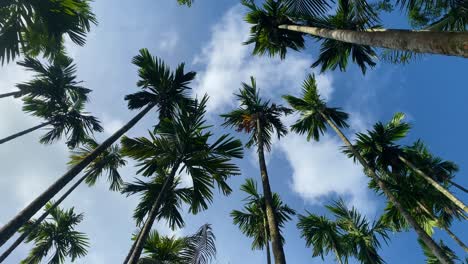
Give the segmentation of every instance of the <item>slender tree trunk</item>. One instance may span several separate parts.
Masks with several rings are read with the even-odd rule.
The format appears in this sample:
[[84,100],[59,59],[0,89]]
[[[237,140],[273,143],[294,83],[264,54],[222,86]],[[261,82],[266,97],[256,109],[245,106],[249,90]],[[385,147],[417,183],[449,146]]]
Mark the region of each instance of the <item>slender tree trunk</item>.
[[270,250],[269,239],[268,226],[268,222],[267,217],[265,213],[266,212],[263,212],[264,216],[264,226],[265,240],[266,250],[267,264],[271,264],[271,259]]
[[132,245],[123,263],[125,264],[128,263],[129,260],[132,255],[133,251],[135,250],[136,242],[140,237],[142,233],[141,230],[138,233],[135,241]]
[[15,250],[17,246],[21,244],[28,235],[48,216],[50,212],[56,208],[61,202],[67,198],[67,196],[73,192],[87,177],[87,175],[85,175],[76,182],[73,186],[69,188],[69,190],[60,197],[52,206],[37,219],[28,231],[26,231],[19,236],[15,241],[0,257],[0,263],[1,263]]
[[155,106],[153,103],[144,108],[141,112],[134,117],[129,122],[107,139],[79,163],[74,166],[63,175],[46,190],[41,194],[4,226],[0,230],[0,247],[32,217],[50,200],[62,189],[71,181],[88,165],[98,156],[120,138],[124,134],[129,130]]
[[46,122],[28,129],[22,131],[7,137],[0,139],[0,144],[2,144],[12,140],[29,133],[46,126],[51,124],[51,122]]
[[162,187],[160,192],[155,200],[142,229],[139,234],[137,239],[132,246],[133,250],[130,258],[126,264],[137,264],[140,258],[141,252],[142,254],[143,247],[151,230],[153,224],[156,218],[159,211],[160,206],[161,206],[164,194],[168,191],[168,188],[173,181],[177,170],[179,166],[180,162],[177,162],[172,169],[169,175],[166,179]]
[[468,189],[467,189],[460,185],[450,180],[449,181],[450,183],[457,188],[466,193],[468,193]]
[[434,220],[435,220],[438,227],[445,230],[454,241],[467,252],[468,252],[468,247],[446,226],[441,223],[427,207],[420,202],[418,200],[418,206],[427,214]]
[[406,165],[426,180],[430,184],[449,199],[456,205],[461,209],[467,213],[468,213],[468,207],[446,189],[430,177],[425,173],[419,169],[412,163],[408,160],[401,156],[399,156],[399,159]]
[[263,189],[265,202],[266,212],[269,228],[273,254],[275,260],[275,264],[285,264],[286,262],[281,240],[278,222],[274,213],[272,202],[273,200],[270,186],[269,182],[267,169],[265,160],[264,155],[264,145],[263,140],[261,136],[261,132],[259,132],[263,130],[262,124],[257,117],[257,130],[258,150],[259,164]]
[[336,248],[333,249],[336,256],[336,258],[339,264],[343,264],[342,260],[339,254],[338,255],[338,250],[337,252]]
[[14,97],[19,97],[21,95],[21,91],[15,91],[17,92],[12,92],[1,94],[0,93],[0,98],[4,98],[13,96]]
[[320,112],[321,115],[338,135],[349,149],[350,149],[356,158],[361,164],[364,168],[365,173],[376,181],[378,185],[390,201],[390,202],[394,204],[401,213],[405,219],[414,229],[418,236],[427,246],[433,253],[442,264],[447,264],[452,263],[447,257],[439,246],[421,227],[411,215],[400,203],[387,187],[386,185],[375,172],[374,170],[370,168],[368,164],[347,138],[336,125],[336,124],[329,119],[323,112]]
[[336,30],[315,27],[294,25],[280,25],[279,28],[308,34],[321,37],[349,43],[398,50],[402,50],[423,53],[429,53],[463,57],[468,57],[468,32],[445,32],[423,31],[418,31],[395,29],[371,29],[364,31],[344,30],[334,29]]

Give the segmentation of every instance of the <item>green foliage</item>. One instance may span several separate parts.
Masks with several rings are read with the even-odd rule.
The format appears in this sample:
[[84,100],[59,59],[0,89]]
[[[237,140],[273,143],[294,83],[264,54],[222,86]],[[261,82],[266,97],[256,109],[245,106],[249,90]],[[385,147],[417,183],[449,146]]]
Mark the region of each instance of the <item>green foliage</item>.
[[[239,227],[243,234],[249,237],[253,238],[252,249],[262,249],[267,246],[270,239],[268,228],[264,196],[259,194],[257,186],[254,180],[249,177],[242,186],[241,184],[241,190],[249,195],[244,200],[246,203],[242,211],[234,210],[230,214],[233,219],[233,223]],[[280,228],[280,232],[286,222],[291,220],[291,216],[296,215],[295,211],[285,204],[282,201],[277,193],[273,193],[273,200],[272,207]],[[286,242],[280,233],[282,244]]]
[[326,106],[326,102],[319,95],[315,76],[309,74],[302,86],[302,97],[300,98],[289,95],[282,96],[294,110],[300,113],[300,117],[291,127],[292,131],[301,134],[307,133],[307,140],[313,139],[317,141],[321,138],[319,137],[324,134],[327,128],[327,122],[326,118],[332,121],[338,128],[347,128],[348,126],[346,121],[348,118],[348,114],[344,112],[339,108],[330,108]]
[[204,224],[194,235],[186,236],[180,238],[164,236],[160,235],[157,231],[152,231],[149,236],[144,246],[144,252],[145,256],[140,259],[138,263],[141,264],[184,264],[188,263],[207,264],[214,258],[216,254],[215,237],[209,224]]
[[90,31],[92,24],[97,24],[96,16],[92,13],[89,0],[50,0],[36,1],[8,0],[0,5],[0,60],[3,62],[13,60],[22,52],[29,56],[36,56],[40,54],[52,58],[64,52],[64,35],[67,35],[77,45],[84,46],[86,34]]
[[243,132],[251,134],[246,146],[250,148],[254,145],[259,145],[259,135],[261,135],[262,142],[260,143],[270,152],[272,139],[272,134],[276,132],[278,139],[287,134],[287,129],[281,121],[281,116],[290,114],[292,110],[281,105],[278,105],[269,101],[263,101],[260,97],[256,85],[255,79],[251,76],[251,84],[242,83],[242,87],[236,96],[240,103],[240,107],[229,113],[221,115],[225,120],[222,126],[229,127],[236,127],[238,132]]
[[[93,186],[101,175],[107,172],[107,180],[109,183],[109,189],[113,191],[120,191],[123,185],[123,181],[119,172],[118,169],[126,165],[126,162],[120,152],[120,147],[116,144],[105,150],[88,165],[85,170],[85,174],[87,177],[85,181],[89,186]],[[99,145],[94,139],[87,139],[82,146],[74,150],[71,155],[68,164],[73,166],[78,164],[95,150]]]
[[243,0],[240,2],[249,9],[249,13],[246,15],[245,19],[251,26],[249,39],[244,43],[245,45],[254,44],[253,55],[262,55],[267,54],[271,56],[279,55],[281,59],[285,58],[288,48],[297,51],[304,49],[304,41],[302,33],[290,31],[278,28],[279,25],[288,24],[295,24],[288,15],[291,8],[292,8],[290,0],[288,4],[282,1],[266,0],[263,5],[263,9],[257,7],[253,1]]
[[181,5],[185,5],[189,7],[191,7],[191,6],[193,2],[193,0],[177,0],[178,4]]
[[[26,238],[26,243],[34,242],[34,246],[27,257],[20,263],[29,264],[33,263],[38,264],[47,256],[50,256],[49,264],[60,264],[65,262],[65,258],[70,257],[72,262],[81,257],[86,256],[89,245],[88,239],[85,234],[75,230],[75,226],[83,220],[83,214],[76,214],[73,208],[65,211],[57,207],[51,210],[50,209],[54,202],[50,202],[46,205],[45,209],[50,211],[50,216],[47,220],[40,223]],[[20,230],[20,232],[25,232],[33,226],[35,220],[31,220],[24,226]]]
[[336,217],[335,221],[331,220],[324,216],[319,216],[309,213],[307,216],[299,215],[298,227],[301,231],[301,235],[306,241],[306,245],[312,247],[314,257],[319,256],[323,257],[330,253],[335,254],[338,259],[348,264],[348,257],[355,257],[362,263],[385,263],[381,256],[377,252],[381,245],[379,237],[383,239],[386,243],[388,239],[387,228],[382,221],[370,222],[354,208],[348,209],[342,200],[339,201],[325,207]]
[[[418,240],[423,250],[424,254],[426,257],[426,263],[429,264],[439,264],[441,263],[437,258],[432,252],[422,241]],[[444,253],[449,259],[451,262],[449,263],[456,263],[455,260],[460,260],[450,248],[441,240],[439,243],[439,245]]]

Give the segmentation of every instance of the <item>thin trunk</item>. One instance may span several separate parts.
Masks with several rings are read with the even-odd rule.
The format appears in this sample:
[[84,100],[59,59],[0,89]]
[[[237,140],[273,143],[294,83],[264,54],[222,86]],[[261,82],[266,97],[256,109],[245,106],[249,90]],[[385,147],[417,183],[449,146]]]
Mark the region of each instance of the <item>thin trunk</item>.
[[88,165],[98,156],[113,144],[124,134],[129,130],[155,106],[155,104],[150,104],[120,129],[107,139],[92,152],[79,163],[74,166],[63,175],[46,190],[21,211],[10,221],[0,229],[0,247],[32,217],[50,200],[62,189],[71,181]]
[[257,129],[258,133],[257,137],[258,143],[258,148],[259,164],[264,195],[266,211],[269,228],[273,254],[275,260],[275,264],[285,264],[286,262],[284,253],[280,237],[279,225],[273,210],[273,200],[270,186],[269,182],[267,169],[265,160],[264,155],[264,145],[263,140],[261,136],[261,132],[263,128],[261,123],[257,117]]
[[336,248],[334,248],[334,252],[338,261],[339,264],[343,264],[342,260],[339,254],[338,255],[338,250],[337,252]]
[[365,31],[361,31],[319,28],[315,27],[294,25],[280,25],[279,28],[308,34],[321,37],[349,43],[398,50],[402,50],[420,53],[429,53],[463,57],[468,57],[468,32],[445,32],[423,31],[418,31],[395,29],[370,29]]
[[14,97],[19,97],[21,95],[21,91],[15,91],[17,92],[12,92],[1,94],[0,93],[0,98],[4,98],[13,96]]
[[123,263],[125,264],[128,263],[128,262],[130,258],[131,257],[136,245],[136,242],[140,237],[142,233],[140,229],[140,231],[138,233],[134,243],[132,245]]
[[338,135],[349,149],[351,150],[354,155],[364,168],[365,173],[376,181],[378,185],[390,201],[390,202],[394,204],[401,213],[405,219],[414,229],[418,236],[427,246],[433,253],[442,264],[447,264],[451,263],[451,262],[444,253],[437,243],[427,234],[410,214],[400,203],[387,187],[386,185],[375,172],[376,171],[372,170],[364,159],[347,138],[336,125],[336,124],[329,119],[324,113],[320,112],[321,115]]
[[449,181],[450,183],[457,188],[466,193],[468,193],[468,189],[467,189],[460,185],[450,180]]
[[1,263],[15,250],[17,246],[21,244],[28,235],[47,217],[51,211],[57,207],[62,201],[66,199],[68,195],[74,191],[87,177],[87,175],[86,175],[81,178],[65,193],[53,204],[51,208],[42,214],[35,222],[28,231],[25,232],[20,235],[15,241],[0,257],[0,263]]
[[168,191],[168,188],[173,181],[177,170],[179,166],[180,162],[177,162],[172,169],[169,175],[166,179],[150,211],[149,211],[147,219],[139,235],[137,240],[135,240],[134,244],[131,249],[132,252],[130,258],[126,264],[137,264],[143,249],[144,244],[146,241],[151,229],[154,222],[156,218],[163,199],[163,195]]
[[268,222],[267,217],[265,213],[266,212],[263,212],[264,218],[264,225],[263,223],[264,230],[266,250],[267,264],[271,264],[271,259],[270,250],[269,239],[268,226]]
[[51,124],[51,122],[46,122],[28,129],[22,131],[7,137],[0,139],[0,144],[2,144],[12,140],[29,133],[46,126]]
[[461,209],[467,213],[468,213],[468,206],[467,206],[446,189],[430,177],[425,173],[419,169],[412,163],[408,160],[401,156],[399,156],[399,159],[406,165],[426,180],[430,184],[449,199],[456,205]]
[[448,233],[451,238],[455,240],[455,242],[467,252],[468,252],[468,247],[446,226],[440,223],[439,219],[438,219],[431,213],[427,207],[420,202],[418,200],[418,206],[435,221],[436,221],[436,225],[440,228],[443,229]]

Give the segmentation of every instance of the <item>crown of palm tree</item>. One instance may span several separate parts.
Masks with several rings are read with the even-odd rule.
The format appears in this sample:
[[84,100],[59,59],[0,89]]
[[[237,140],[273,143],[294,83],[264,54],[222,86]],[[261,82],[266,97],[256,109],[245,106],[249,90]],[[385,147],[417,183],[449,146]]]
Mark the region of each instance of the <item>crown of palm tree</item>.
[[27,56],[23,61],[16,63],[29,71],[33,72],[34,78],[30,81],[18,84],[15,86],[20,90],[19,96],[27,95],[33,97],[33,98],[42,96],[57,101],[64,100],[64,98],[70,97],[76,100],[88,101],[88,95],[92,90],[79,85],[81,82],[76,80],[76,65],[73,64],[73,59],[66,56],[57,56],[49,65],[43,64],[38,60]]
[[169,118],[173,118],[177,107],[188,107],[191,101],[188,94],[188,90],[191,89],[188,85],[196,76],[195,72],[184,73],[184,63],[180,64],[173,73],[170,68],[160,59],[151,55],[147,49],[141,49],[140,54],[134,57],[132,63],[139,67],[138,73],[140,78],[136,85],[144,90],[126,96],[125,98],[128,102],[128,109],[139,109],[150,104],[155,104],[159,112],[159,119]]
[[47,57],[53,57],[58,54],[62,54],[64,49],[64,35],[67,35],[75,43],[81,46],[85,44],[85,40],[86,34],[91,30],[91,24],[97,24],[96,16],[92,13],[89,0],[67,0],[55,1],[51,0],[35,1],[8,0],[0,5],[0,35],[3,39],[0,43],[0,58],[2,62],[12,60],[19,54],[21,50],[28,55],[36,56],[42,53]]
[[[120,147],[116,144],[114,144],[92,161],[86,168],[84,172],[87,177],[85,181],[89,186],[93,186],[101,175],[107,172],[107,180],[110,184],[109,189],[113,191],[120,191],[123,185],[123,181],[119,172],[118,169],[126,165],[126,161],[125,160],[120,152]],[[78,164],[100,145],[93,139],[88,138],[79,148],[72,151],[68,164],[72,166]]]
[[[230,127],[236,127],[239,132],[245,132],[250,134],[250,137],[246,145],[248,148],[258,143],[258,137],[260,132],[262,138],[262,142],[268,151],[271,149],[271,140],[272,134],[276,132],[278,139],[287,134],[287,129],[281,121],[280,119],[283,114],[286,115],[290,114],[292,110],[281,105],[278,105],[269,101],[263,101],[260,97],[256,85],[255,79],[251,76],[251,84],[242,83],[242,88],[236,96],[240,102],[240,107],[227,114],[220,115],[225,119],[223,126]],[[262,126],[260,129],[258,125]]]
[[302,33],[287,31],[288,30],[279,29],[278,26],[284,24],[294,24],[288,15],[291,9],[301,7],[292,5],[292,0],[285,4],[283,1],[267,0],[265,2],[262,9],[256,6],[254,2],[249,0],[242,0],[241,3],[245,6],[250,9],[249,13],[246,15],[245,19],[249,24],[253,24],[250,30],[250,38],[243,44],[254,44],[253,55],[263,55],[267,52],[269,56],[274,56],[279,54],[281,59],[285,58],[288,48],[298,51],[304,48],[304,39]]
[[324,134],[327,128],[327,123],[323,115],[324,115],[334,122],[339,128],[348,128],[346,121],[348,118],[348,114],[342,111],[341,108],[330,108],[326,106],[326,102],[319,95],[316,81],[314,75],[309,74],[302,86],[302,97],[300,98],[289,95],[282,96],[294,110],[300,113],[300,118],[291,127],[292,131],[301,134],[307,133],[307,140],[313,139],[317,141],[321,138],[319,137]]
[[84,102],[80,100],[75,101],[71,98],[67,98],[62,101],[58,101],[42,98],[35,98],[31,96],[28,96],[22,99],[24,102],[23,111],[30,113],[33,115],[47,120],[52,126],[46,134],[41,137],[40,142],[44,144],[50,144],[66,135],[67,141],[67,146],[70,148],[75,148],[81,143],[87,140],[94,131],[100,132],[104,131],[98,119],[87,112],[84,112]]
[[[20,263],[40,263],[42,259],[49,255],[53,251],[52,255],[48,263],[55,264],[59,264],[64,263],[66,257],[70,257],[72,262],[81,257],[85,256],[87,253],[87,247],[89,246],[88,239],[85,234],[75,230],[75,226],[83,220],[83,214],[76,214],[73,207],[70,209],[65,211],[57,207],[51,209],[53,202],[49,202],[44,209],[50,211],[50,216],[48,220],[41,223],[30,233],[26,239],[27,243],[34,241],[35,246],[31,250],[27,258]],[[20,232],[24,232],[33,226],[35,220],[34,219],[21,228]]]
[[145,256],[140,259],[138,263],[145,264],[181,264],[190,263],[205,264],[212,260],[216,254],[215,237],[209,224],[205,224],[193,235],[177,238],[173,236],[171,237],[161,235],[155,230],[151,232],[144,246],[144,252]]
[[242,158],[243,154],[241,142],[225,134],[210,144],[212,133],[205,130],[210,127],[205,124],[204,116],[206,111],[207,95],[200,101],[194,101],[189,109],[179,108],[173,120],[167,119],[161,120],[157,130],[157,134],[150,133],[150,138],[143,137],[132,139],[125,137],[122,140],[124,154],[138,161],[139,172],[144,176],[151,176],[162,169],[175,169],[186,172],[191,178],[193,182],[192,204],[190,210],[194,213],[206,208],[213,198],[212,189],[216,183],[224,194],[229,194],[231,190],[226,181],[229,176],[239,174],[239,168],[231,162],[231,158]]
[[[241,230],[245,235],[254,239],[252,243],[252,249],[263,249],[267,244],[270,239],[264,231],[268,229],[266,221],[266,211],[264,197],[258,191],[257,185],[253,179],[249,178],[241,186],[241,190],[249,195],[244,200],[247,202],[244,207],[244,211],[234,210],[231,212],[231,216],[235,225],[238,225]],[[291,220],[291,216],[297,213],[287,205],[283,203],[280,197],[277,193],[273,193],[273,208],[274,212],[277,217],[278,224],[280,228],[283,228],[286,222]],[[286,243],[284,237],[280,234],[282,244]]]

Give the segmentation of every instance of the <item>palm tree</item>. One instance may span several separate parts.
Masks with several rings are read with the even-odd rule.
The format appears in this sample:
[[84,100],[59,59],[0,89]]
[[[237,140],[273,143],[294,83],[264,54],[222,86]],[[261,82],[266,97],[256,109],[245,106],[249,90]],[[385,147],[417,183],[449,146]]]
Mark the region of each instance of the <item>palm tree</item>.
[[137,84],[143,91],[126,96],[130,110],[144,108],[126,124],[103,142],[92,152],[81,161],[72,167],[46,190],[34,200],[5,225],[0,230],[0,247],[23,225],[51,199],[71,181],[97,157],[100,155],[136,124],[151,110],[156,107],[159,111],[170,113],[174,110],[170,109],[180,103],[185,103],[188,99],[186,95],[189,83],[194,79],[196,72],[191,72],[185,73],[183,63],[178,66],[175,72],[171,72],[168,66],[161,60],[152,56],[147,49],[141,49],[139,55],[133,58],[133,63],[139,67],[139,73],[140,79]]
[[307,133],[307,139],[312,138],[317,141],[327,128],[327,124],[333,129],[345,144],[347,148],[364,168],[365,174],[369,176],[379,187],[392,204],[394,204],[405,219],[413,227],[420,238],[434,253],[443,263],[450,263],[440,248],[416,221],[400,202],[396,198],[386,185],[386,184],[376,172],[376,167],[374,163],[370,164],[353,145],[343,133],[340,128],[348,128],[346,121],[349,115],[338,108],[333,108],[327,107],[326,103],[319,96],[315,79],[313,75],[309,75],[303,84],[303,92],[302,99],[289,95],[283,97],[293,108],[301,114],[300,119],[292,126],[292,130],[300,134]]
[[97,20],[90,7],[90,0],[78,0],[56,1],[52,0],[34,1],[10,0],[12,1],[4,1],[0,6],[0,60],[3,62],[13,60],[19,55],[21,51],[27,55],[36,56],[42,53],[47,57],[53,57],[64,52],[64,35],[66,35],[77,45],[84,46],[86,34],[90,31],[92,24],[97,24]]
[[[75,230],[75,226],[83,220],[83,214],[76,214],[73,207],[68,210],[63,210],[57,207],[51,209],[53,202],[46,205],[46,210],[50,212],[50,216],[49,220],[38,225],[28,236],[26,242],[34,242],[34,246],[31,250],[27,258],[21,261],[22,264],[35,263],[40,263],[42,259],[48,255],[52,255],[48,263],[53,264],[58,264],[65,263],[65,258],[70,257],[72,262],[81,257],[86,256],[89,245],[88,239],[85,234]],[[28,232],[35,223],[34,219],[22,227],[20,232]]]
[[204,96],[200,101],[194,100],[188,109],[184,107],[179,108],[173,119],[164,118],[157,127],[157,135],[150,132],[150,138],[123,138],[122,142],[124,154],[138,161],[139,171],[143,176],[150,176],[162,170],[169,170],[159,193],[151,205],[148,215],[138,238],[135,242],[128,263],[133,264],[137,262],[141,254],[145,242],[152,226],[167,197],[170,186],[174,184],[177,172],[184,170],[191,177],[193,184],[193,191],[190,197],[191,201],[190,212],[195,213],[206,208],[213,198],[212,189],[216,183],[224,194],[229,194],[231,190],[226,181],[229,176],[240,174],[237,166],[231,163],[231,158],[243,158],[241,141],[234,139],[227,134],[220,137],[210,145],[212,133],[207,131],[204,117],[208,97]]
[[17,98],[23,96],[40,97],[40,96],[56,100],[62,100],[68,96],[76,99],[80,99],[84,101],[88,100],[87,94],[91,92],[90,89],[80,86],[81,81],[76,80],[77,76],[76,75],[77,68],[72,59],[66,56],[58,56],[49,64],[43,64],[38,60],[27,56],[23,61],[18,62],[17,64],[25,68],[25,70],[33,72],[34,76],[33,80],[24,83],[16,84],[18,91],[10,92],[11,93],[0,94],[0,98],[13,97]]
[[[322,10],[315,14],[297,14],[291,11],[290,4],[293,0],[288,1],[280,0],[266,0],[260,9],[252,0],[243,0],[242,3],[250,10],[246,17],[246,21],[252,25],[249,39],[245,44],[255,43],[253,53],[262,55],[267,52],[270,56],[279,54],[281,58],[285,57],[287,48],[298,50],[304,47],[303,35],[306,34],[323,41],[319,58],[313,66],[322,65],[322,70],[339,68],[343,71],[350,55],[364,73],[367,67],[375,65],[374,59],[376,54],[372,48],[384,48],[422,53],[430,53],[464,57],[468,57],[468,50],[463,47],[468,41],[468,33],[462,32],[418,31],[395,29],[385,29],[377,28],[373,25],[376,20],[375,14],[366,4],[362,6],[358,1],[340,0],[335,15],[327,16]],[[304,5],[313,6],[313,1],[307,0],[300,0]]]
[[[260,249],[266,248],[267,264],[271,263],[269,240],[270,241],[267,216],[265,208],[265,201],[263,196],[259,194],[257,186],[253,179],[248,178],[242,186],[241,184],[241,190],[249,195],[243,200],[247,201],[243,211],[234,210],[230,213],[234,224],[239,226],[240,230],[247,236],[253,238],[252,249]],[[291,220],[291,216],[295,215],[295,211],[281,201],[280,197],[277,193],[273,193],[273,204],[274,212],[278,220],[278,224],[280,228],[284,227],[285,222]],[[280,233],[282,244],[284,244],[284,239]]]
[[[126,162],[120,153],[120,148],[118,145],[114,145],[105,151],[88,165],[83,176],[68,189],[58,200],[53,203],[49,209],[45,212],[29,227],[27,231],[23,232],[5,252],[0,257],[0,263],[8,257],[24,239],[48,217],[50,212],[56,208],[62,202],[84,181],[90,186],[93,186],[101,176],[105,173],[107,174],[107,179],[109,183],[109,189],[113,191],[120,191],[123,185],[123,181],[118,170],[121,167],[125,166]],[[84,145],[73,151],[70,160],[69,165],[73,165],[77,164],[92,152],[99,144],[92,139],[87,139]]]
[[162,236],[155,230],[150,233],[144,247],[144,252],[145,256],[140,259],[138,263],[141,264],[183,264],[187,263],[202,264],[207,264],[215,257],[216,253],[215,236],[211,229],[211,225],[205,224],[199,228],[199,229],[195,234],[178,238],[165,236]]
[[410,152],[409,155],[399,146],[393,142],[405,137],[409,131],[410,127],[408,123],[402,121],[404,117],[404,113],[397,113],[388,124],[378,123],[374,125],[373,129],[366,134],[360,133],[357,134],[357,141],[355,146],[370,163],[377,168],[385,168],[386,172],[390,166],[393,172],[397,172],[407,167],[416,172],[419,176],[423,178],[436,189],[448,198],[461,209],[466,212],[468,212],[468,207],[435,180],[426,173],[414,164],[414,152]]
[[181,5],[185,5],[189,7],[191,7],[192,4],[194,0],[177,0],[178,4]]
[[236,96],[240,102],[240,107],[227,114],[220,115],[225,119],[223,126],[228,127],[234,127],[240,132],[244,132],[250,134],[250,138],[246,145],[249,148],[255,145],[257,149],[263,192],[268,223],[275,263],[282,264],[286,262],[280,235],[279,222],[274,212],[273,203],[273,196],[270,186],[268,173],[264,156],[264,151],[270,151],[272,142],[272,134],[276,132],[278,139],[287,134],[287,129],[280,120],[281,116],[291,113],[290,109],[267,101],[263,101],[259,96],[254,77],[251,77],[251,84],[242,83],[242,88]]
[[[429,264],[439,264],[441,263],[427,247],[424,243],[420,243],[421,246],[423,250],[423,252],[426,257],[426,263]],[[443,243],[442,239],[439,243],[440,247],[443,249],[445,254],[450,257],[451,262],[449,263],[457,263],[454,261],[459,260],[459,259],[451,249]]]
[[381,256],[377,252],[381,245],[379,241],[378,236],[384,239],[386,243],[388,239],[387,228],[381,220],[371,223],[354,208],[348,209],[343,200],[341,200],[325,207],[336,217],[335,221],[331,220],[324,216],[320,216],[309,213],[307,216],[299,215],[298,227],[301,231],[301,235],[306,241],[307,246],[313,246],[313,257],[319,256],[323,257],[331,252],[335,254],[336,258],[339,263],[348,263],[348,258],[352,256],[356,257],[360,263],[371,264],[385,263]]

